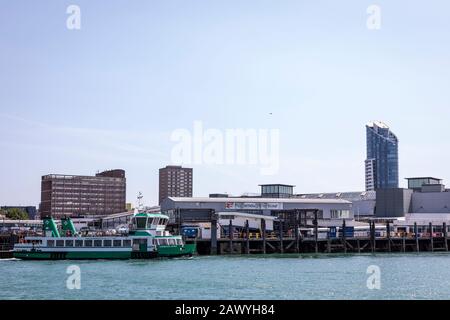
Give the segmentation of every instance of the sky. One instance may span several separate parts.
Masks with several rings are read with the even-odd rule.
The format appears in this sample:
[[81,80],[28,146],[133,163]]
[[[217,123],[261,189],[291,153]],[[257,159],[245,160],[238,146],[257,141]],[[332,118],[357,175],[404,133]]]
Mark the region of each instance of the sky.
[[[279,169],[272,175],[263,175],[259,164],[228,164],[188,163],[182,164],[194,168],[194,197],[225,192],[231,194],[258,193],[260,183],[283,183],[296,185],[295,193],[354,191],[364,190],[365,124],[372,120],[384,121],[399,138],[400,182],[405,187],[404,177],[435,176],[450,182],[450,150],[449,146],[450,92],[449,88],[450,66],[450,3],[444,0],[412,1],[318,0],[314,1],[222,0],[196,1],[190,0],[114,1],[98,0],[46,1],[0,0],[0,205],[38,205],[40,200],[40,181],[42,175],[53,173],[92,175],[105,169],[124,168],[127,178],[127,201],[135,204],[138,191],[142,191],[146,205],[156,204],[158,197],[158,168],[172,163],[173,133],[182,128],[192,133],[196,120],[205,128],[223,132],[230,129],[279,130]],[[81,9],[81,29],[67,29],[67,7],[74,4]],[[374,3],[381,9],[380,29],[372,30],[367,27],[367,8]]]

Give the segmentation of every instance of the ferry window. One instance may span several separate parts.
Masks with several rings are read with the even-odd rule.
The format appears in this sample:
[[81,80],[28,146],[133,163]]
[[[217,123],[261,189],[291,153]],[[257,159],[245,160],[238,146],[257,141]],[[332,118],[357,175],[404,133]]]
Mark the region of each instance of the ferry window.
[[144,229],[146,228],[146,222],[147,218],[139,217],[141,218],[136,218],[136,222],[137,228]]
[[159,223],[160,218],[159,220],[159,218],[154,218],[153,224],[156,225],[160,224]]
[[91,240],[85,240],[85,247],[92,247],[92,245],[93,241]]
[[141,239],[133,239],[133,244],[139,244],[139,240]]
[[154,219],[152,218],[148,218],[148,222],[147,223],[149,228],[151,224],[152,225],[154,221]]
[[63,247],[64,245],[64,240],[56,240],[56,246],[59,247]]
[[123,240],[123,246],[126,247],[130,247],[131,245],[131,240]]
[[116,247],[121,247],[121,240],[113,240],[113,246]]
[[166,239],[160,239],[161,245],[168,245],[168,240]]
[[111,247],[112,243],[112,241],[110,240],[104,240],[103,243],[104,247]]
[[102,245],[102,240],[94,240],[94,246],[97,247],[101,247]]
[[169,246],[170,245],[175,245],[176,244],[175,239],[168,239]]
[[54,247],[55,242],[53,241],[55,240],[48,240],[47,242],[47,246],[50,247]]
[[68,247],[73,247],[73,242],[74,244],[73,240],[65,240],[65,246]]
[[75,247],[82,247],[83,245],[83,240],[75,240]]

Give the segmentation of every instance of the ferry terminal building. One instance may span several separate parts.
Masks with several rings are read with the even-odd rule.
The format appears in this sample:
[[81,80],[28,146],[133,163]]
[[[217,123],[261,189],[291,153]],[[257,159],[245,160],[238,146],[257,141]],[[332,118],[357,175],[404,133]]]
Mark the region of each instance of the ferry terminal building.
[[354,220],[354,216],[351,202],[340,199],[310,199],[292,198],[232,197],[168,197],[161,202],[161,212],[169,216],[172,223],[195,222],[210,222],[212,214],[231,212],[248,213],[263,216],[277,217],[287,223],[287,227],[292,224],[293,225],[295,219],[300,219],[306,225],[312,225],[315,218],[319,227],[334,226],[342,226],[344,219],[347,226],[351,226]]

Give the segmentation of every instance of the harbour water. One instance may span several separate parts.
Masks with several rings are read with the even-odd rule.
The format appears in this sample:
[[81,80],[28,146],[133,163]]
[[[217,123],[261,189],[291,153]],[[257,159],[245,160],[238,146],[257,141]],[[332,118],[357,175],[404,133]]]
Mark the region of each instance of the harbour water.
[[[0,299],[197,299],[450,299],[450,254],[446,253],[409,254],[322,255],[218,256],[199,256],[188,259],[135,260],[117,261],[36,261],[0,260]],[[81,289],[68,289],[66,283],[68,278],[67,267],[76,264],[81,270]],[[368,266],[378,266],[380,271],[380,289],[369,289],[366,282],[371,275],[367,273]]]

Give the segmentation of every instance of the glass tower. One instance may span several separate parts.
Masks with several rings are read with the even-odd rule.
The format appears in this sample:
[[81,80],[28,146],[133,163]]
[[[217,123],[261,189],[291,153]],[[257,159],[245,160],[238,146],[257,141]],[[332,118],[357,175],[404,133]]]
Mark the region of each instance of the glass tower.
[[381,122],[375,121],[366,125],[367,141],[367,158],[365,162],[366,184],[366,190],[368,191],[383,188],[398,188],[399,184],[398,155],[398,138],[392,133],[387,125]]

